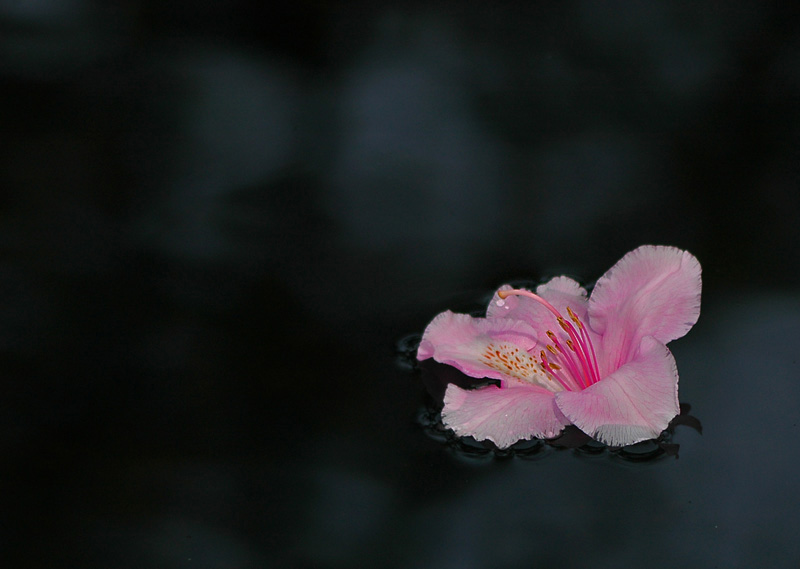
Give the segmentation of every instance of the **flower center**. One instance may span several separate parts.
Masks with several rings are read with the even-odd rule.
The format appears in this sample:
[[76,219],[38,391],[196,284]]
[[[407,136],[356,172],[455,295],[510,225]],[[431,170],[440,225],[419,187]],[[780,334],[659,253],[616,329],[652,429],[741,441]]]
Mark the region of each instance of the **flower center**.
[[545,332],[551,343],[546,345],[546,350],[541,350],[540,355],[542,369],[551,377],[559,382],[568,391],[579,391],[599,381],[600,377],[596,354],[587,329],[570,307],[566,308],[569,319],[564,318],[556,308],[543,298],[527,290],[515,289],[498,291],[498,296],[503,299],[513,295],[531,298],[546,307],[555,317],[557,322],[568,338],[560,338],[551,329]]

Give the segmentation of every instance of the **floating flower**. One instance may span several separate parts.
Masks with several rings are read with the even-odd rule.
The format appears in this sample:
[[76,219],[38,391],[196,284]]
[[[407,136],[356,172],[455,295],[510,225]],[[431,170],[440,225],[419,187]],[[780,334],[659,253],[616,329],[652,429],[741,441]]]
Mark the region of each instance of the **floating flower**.
[[438,315],[425,330],[416,356],[420,360],[430,359],[453,366],[471,377],[496,379],[501,384],[466,390],[449,383],[444,398],[442,421],[458,435],[490,440],[503,449],[521,439],[553,437],[571,423],[594,439],[613,446],[627,445],[657,437],[679,412],[677,366],[666,344],[686,334],[700,317],[701,267],[696,258],[686,251],[664,246],[642,246],[627,254],[597,281],[590,298],[580,284],[565,276],[556,277],[532,291],[503,286],[492,296],[485,319],[447,311]]

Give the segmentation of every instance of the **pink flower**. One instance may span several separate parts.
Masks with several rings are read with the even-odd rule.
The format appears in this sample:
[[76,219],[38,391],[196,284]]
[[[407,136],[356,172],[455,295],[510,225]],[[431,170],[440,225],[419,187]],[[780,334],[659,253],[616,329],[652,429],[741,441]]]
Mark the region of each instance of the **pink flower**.
[[471,377],[499,379],[501,383],[467,391],[450,383],[444,395],[443,423],[459,435],[491,440],[502,449],[519,440],[537,437],[552,438],[571,423],[598,441],[618,447],[657,437],[679,412],[677,366],[666,344],[686,334],[700,317],[701,267],[694,255],[673,247],[642,246],[624,256],[597,283],[589,299],[586,290],[567,276],[556,277],[531,292],[502,285],[490,301],[485,319],[448,311],[438,315],[426,328],[416,355],[420,361],[429,358],[454,366]]

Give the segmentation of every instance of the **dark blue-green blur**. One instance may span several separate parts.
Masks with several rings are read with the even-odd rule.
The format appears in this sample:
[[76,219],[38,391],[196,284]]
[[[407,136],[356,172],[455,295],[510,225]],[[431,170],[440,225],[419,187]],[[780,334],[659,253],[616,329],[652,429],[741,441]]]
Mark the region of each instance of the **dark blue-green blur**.
[[[0,0],[0,536],[0,566],[39,568],[449,568],[790,567],[800,563],[798,527],[800,432],[800,13],[766,3],[698,3],[484,2],[340,5],[332,2],[178,1]],[[703,424],[703,434],[679,425],[672,436],[681,456],[636,464],[613,457],[552,448],[528,457],[467,456],[428,434],[418,418],[432,404],[420,376],[397,364],[395,346],[444,309],[474,310],[499,283],[568,274],[589,285],[628,250],[649,242],[691,250],[704,266],[704,304],[699,324],[671,346],[681,374],[680,399]]]

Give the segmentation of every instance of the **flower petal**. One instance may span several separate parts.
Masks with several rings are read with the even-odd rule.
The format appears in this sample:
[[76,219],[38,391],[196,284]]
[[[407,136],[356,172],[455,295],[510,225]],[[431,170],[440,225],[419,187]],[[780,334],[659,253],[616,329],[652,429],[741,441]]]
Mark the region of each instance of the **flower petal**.
[[609,445],[622,446],[657,437],[679,412],[678,397],[678,374],[674,358],[666,346],[654,338],[647,335],[642,341],[634,358],[609,376],[582,391],[556,393],[556,405],[565,416],[580,429],[594,438]]
[[[548,340],[545,334],[547,330],[559,331],[555,316],[542,304],[528,297],[513,295],[501,300],[496,291],[487,308],[487,318],[509,318],[523,320],[536,330],[541,342],[547,344]],[[583,319],[586,311],[587,299],[587,291],[574,280],[564,276],[558,276],[536,288],[536,293],[550,303],[563,315],[567,315],[566,307],[569,306],[579,318]],[[512,286],[504,285],[499,290],[511,290]]]
[[563,314],[566,314],[566,307],[569,306],[580,317],[583,313],[587,300],[587,293],[586,289],[573,279],[565,276],[558,276],[553,278],[549,281],[537,287],[536,294],[543,297],[555,307]]
[[417,353],[417,359],[422,360],[433,357],[436,361],[454,366],[469,376],[481,378],[507,379],[511,378],[541,385],[551,385],[553,390],[561,387],[548,380],[535,358],[528,353],[537,346],[536,333],[524,322],[512,319],[478,318],[446,311],[437,316],[426,328]]
[[538,437],[551,438],[560,432],[567,423],[555,407],[552,393],[540,387],[517,384],[502,388],[492,385],[479,389],[465,390],[450,383],[445,394],[442,415],[443,423],[460,436],[472,436],[478,440],[491,440],[500,448],[506,448],[518,441]]
[[655,246],[642,246],[627,254],[597,281],[588,304],[589,323],[592,329],[603,336],[602,350],[606,355],[607,369],[601,371],[605,374],[612,372],[631,358],[643,337],[649,335],[665,344],[684,335],[697,321],[700,311],[701,289],[701,267],[696,258],[689,253],[673,247]]

